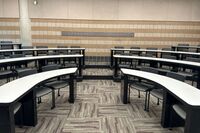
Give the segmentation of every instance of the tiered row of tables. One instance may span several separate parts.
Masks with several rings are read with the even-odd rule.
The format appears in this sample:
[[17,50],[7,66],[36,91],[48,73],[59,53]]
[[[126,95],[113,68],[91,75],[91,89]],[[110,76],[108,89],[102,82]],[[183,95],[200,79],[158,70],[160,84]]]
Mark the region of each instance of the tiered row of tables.
[[[83,79],[82,78],[82,70],[85,64],[85,48],[43,48],[39,49],[12,49],[0,50],[0,54],[3,55],[4,53],[11,52],[14,56],[18,54],[29,51],[33,52],[33,56],[29,56],[14,58],[6,58],[0,60],[0,65],[6,68],[13,65],[18,65],[31,62],[35,62],[35,66],[39,70],[48,63],[47,60],[56,60],[60,62],[66,59],[73,60],[78,60],[77,68],[66,68],[44,72],[23,77],[24,78],[19,78],[0,86],[0,132],[13,133],[15,132],[15,123],[14,110],[14,106],[19,100],[22,104],[23,110],[23,125],[30,126],[34,126],[37,124],[37,120],[36,97],[36,93],[34,87],[39,84],[49,79],[66,75],[70,75],[69,84],[69,102],[73,103],[75,99],[76,91],[76,78]],[[79,51],[77,54],[71,54],[49,55],[44,55],[38,56],[37,51],[51,51],[59,53],[59,51],[69,51],[64,53],[69,53],[74,50]],[[75,77],[76,73],[78,73],[77,77]]]
[[[200,97],[200,62],[196,62],[181,60],[183,55],[190,56],[194,56],[199,58],[200,54],[200,53],[189,52],[179,51],[170,51],[158,50],[136,49],[113,49],[115,48],[111,49],[111,62],[110,66],[114,69],[114,73],[113,78],[115,79],[119,78],[119,69],[125,76],[120,77],[120,80],[124,81],[122,83],[122,89],[121,91],[122,101],[126,101],[123,103],[127,103],[126,99],[128,94],[127,88],[129,83],[127,82],[128,78],[124,78],[124,77],[129,76],[134,76],[139,77],[157,82],[157,83],[162,85],[165,84],[170,84],[165,86],[166,90],[164,95],[163,108],[161,124],[164,127],[171,127],[181,125],[177,123],[175,125],[171,123],[169,123],[169,111],[171,111],[171,107],[174,102],[171,100],[175,99],[180,102],[183,103],[186,108],[187,115],[186,113],[185,129],[184,132],[187,133],[196,133],[200,132],[200,129],[197,123],[198,123],[198,119],[200,118],[200,102],[198,97]],[[188,68],[193,70],[197,72],[197,88],[193,87],[190,85],[184,85],[183,83],[182,89],[184,90],[181,90],[181,86],[177,85],[179,84],[173,84],[176,82],[170,82],[166,83],[167,81],[167,77],[164,81],[161,76],[157,76],[156,74],[140,73],[140,71],[136,70],[130,70],[134,68],[125,69],[121,68],[121,70],[119,66],[121,60],[126,60],[130,61],[134,60],[139,61],[147,61],[150,63],[150,67],[157,67],[158,63],[165,64],[174,68],[174,69],[181,68]],[[163,53],[167,53],[171,54],[176,55],[177,58],[175,59],[157,58]],[[151,52],[156,53],[157,57],[150,57],[140,56],[142,52]],[[136,55],[130,55],[129,52],[131,51],[136,51],[140,54]],[[123,51],[124,55],[115,54],[114,55],[115,51]],[[169,85],[174,85],[174,90],[172,86]],[[156,77],[151,77],[151,76],[155,76]],[[160,82],[163,81],[162,83]]]

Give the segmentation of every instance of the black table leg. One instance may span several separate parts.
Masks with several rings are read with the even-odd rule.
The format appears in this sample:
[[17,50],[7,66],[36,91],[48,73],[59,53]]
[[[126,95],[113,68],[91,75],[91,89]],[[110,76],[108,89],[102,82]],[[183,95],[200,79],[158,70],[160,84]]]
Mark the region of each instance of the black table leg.
[[172,115],[172,106],[174,103],[174,98],[171,94],[167,92],[168,91],[164,89],[163,92],[163,103],[162,112],[161,121],[161,125],[165,128],[170,127],[173,125],[169,122],[171,122],[170,119]]
[[118,58],[114,58],[114,63],[115,61],[114,68],[114,77],[112,78],[116,79],[118,76]]
[[121,93],[120,91],[121,95],[121,99],[124,104],[126,104],[130,101],[127,100],[129,99],[128,95],[129,97],[128,92],[129,94],[128,89],[128,76],[127,75],[123,75],[122,77],[121,84]]
[[[138,66],[141,66],[142,62],[139,58],[138,61]],[[139,52],[138,56],[142,56],[142,51],[139,51]]]
[[51,109],[54,109],[55,107],[55,91],[53,87],[52,92],[52,105]]
[[34,89],[32,90],[20,100],[22,102],[23,114],[23,125],[28,126],[35,126],[37,123],[37,111],[36,100],[36,96],[35,92],[36,93]]
[[[36,97],[35,92],[36,91],[32,90],[21,99],[18,101],[22,103],[23,114],[23,123],[21,123],[22,125],[29,126],[35,126],[37,123],[37,118],[36,101]],[[15,133],[15,121],[19,121],[14,119],[14,104],[16,103],[11,103],[13,104],[0,104],[0,133]]]
[[200,48],[197,48],[196,51],[196,53],[199,53],[200,49]]
[[82,51],[83,56],[82,61],[83,59],[82,64],[85,69],[85,50],[82,50]]
[[111,50],[110,61],[110,66],[112,69],[113,65],[113,50]]
[[200,116],[200,108],[196,107],[198,108],[192,107],[190,107],[188,108],[186,114],[187,112],[185,123],[184,133],[200,133],[200,128],[199,124]]
[[70,75],[69,88],[69,97],[68,101],[71,103],[74,103],[77,93],[77,87],[76,80],[76,76],[73,74]]
[[171,108],[170,106],[171,102],[168,100],[170,97],[170,95],[165,91],[167,90],[162,90],[164,91],[163,96],[163,102],[162,113],[161,120],[161,124],[165,129],[165,127],[169,127],[170,123],[170,118],[169,120],[170,116],[170,112]]
[[177,99],[168,92],[165,90],[164,89],[164,94],[163,107],[162,111],[161,124],[164,128],[173,127],[177,127],[184,126],[184,133],[199,133],[200,131],[199,121],[200,119],[200,108],[198,107],[192,106],[192,107],[188,105],[184,105],[185,107],[186,115],[186,119],[184,123],[184,120],[179,116],[178,116],[172,108],[172,105],[177,103],[177,102],[179,103]]
[[40,73],[42,70],[42,66],[45,66],[46,64],[46,60],[44,59],[40,60],[38,60],[38,69]]
[[173,51],[177,51],[176,46],[172,46],[171,49]]
[[161,124],[164,128],[168,128],[177,127],[184,126],[184,120],[173,110],[172,106],[177,103],[179,103],[179,101],[166,90],[164,88],[163,92],[164,90],[163,97],[164,95],[162,111]]
[[158,63],[153,61],[150,61],[150,67],[157,68],[158,68]]
[[15,131],[15,127],[14,114],[14,110],[13,105],[9,104],[9,105],[0,104],[0,132],[3,133],[14,133]]
[[156,52],[156,58],[160,57],[158,56],[158,52]]
[[198,73],[197,78],[197,88],[200,89],[200,70],[198,68],[197,73]]
[[83,68],[82,64],[82,60],[83,62],[82,58],[78,58],[79,63],[78,64],[78,78],[81,79],[82,79],[82,66]]

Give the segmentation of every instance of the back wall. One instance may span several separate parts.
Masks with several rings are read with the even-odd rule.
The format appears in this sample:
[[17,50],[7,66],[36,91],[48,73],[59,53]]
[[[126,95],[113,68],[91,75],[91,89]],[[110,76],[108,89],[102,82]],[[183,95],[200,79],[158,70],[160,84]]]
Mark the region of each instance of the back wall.
[[38,6],[33,5],[33,0],[29,0],[29,12],[31,18],[49,18],[72,19],[86,19],[109,20],[156,20],[179,21],[200,21],[200,16],[199,14],[200,10],[200,0],[55,0],[42,0],[38,0]]
[[[164,47],[169,47],[172,45],[180,43],[188,43],[194,45],[200,44],[200,0],[55,0],[38,0],[38,5],[33,5],[33,0],[29,0],[28,6],[29,8],[29,14],[31,22],[32,45],[47,45],[50,47],[54,47],[58,45],[65,45],[69,46],[76,45],[87,48],[87,55],[94,56],[109,56],[110,48],[116,46],[122,46],[126,47],[137,46],[144,48],[149,47],[155,47],[159,48]],[[0,40],[12,40],[15,42],[20,42],[20,34],[18,20],[19,22],[18,3],[16,0],[0,0]],[[62,36],[63,31],[77,35],[81,32],[95,34],[98,32],[107,33],[134,33],[134,36],[130,37],[123,37],[81,36]]]

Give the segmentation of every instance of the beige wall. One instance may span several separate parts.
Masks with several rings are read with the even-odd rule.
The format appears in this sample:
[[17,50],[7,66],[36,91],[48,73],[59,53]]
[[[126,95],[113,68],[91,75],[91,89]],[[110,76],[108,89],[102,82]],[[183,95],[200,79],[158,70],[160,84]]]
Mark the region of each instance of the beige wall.
[[7,17],[9,18],[11,17],[14,18],[12,17],[17,18],[19,17],[18,4],[18,0],[0,0],[0,17]]
[[[40,0],[38,5],[33,5],[33,0],[29,0],[28,7],[29,5],[29,14],[31,18],[31,25],[32,45],[47,45],[50,47],[54,47],[58,45],[64,45],[69,46],[76,45],[87,48],[86,51],[87,55],[100,56],[108,55],[109,57],[110,48],[121,45],[128,48],[132,46],[138,46],[143,48],[150,47],[158,47],[156,48],[169,47],[174,44],[183,43],[188,43],[192,45],[196,45],[200,44],[200,0]],[[13,18],[19,18],[18,5],[18,0],[0,0],[0,40],[11,40],[15,42],[20,42],[19,19],[4,19],[4,17]],[[85,32],[134,32],[136,36],[127,38],[109,37],[86,37],[80,36],[76,37],[70,36],[61,36],[62,31]]]
[[[37,18],[31,19],[32,31],[32,41],[33,45],[46,45],[50,47],[55,47],[59,45],[72,46],[74,45],[79,46],[86,48],[87,55],[97,56],[101,56],[108,55],[109,57],[110,52],[110,48],[117,46],[123,46],[127,48],[134,46],[141,47],[141,48],[154,47],[158,48],[169,47],[176,44],[183,43],[187,43],[191,45],[196,45],[200,44],[200,22],[178,21],[155,21],[139,20],[141,21],[133,20],[94,20],[72,19],[46,19]],[[61,36],[62,31],[79,32],[116,32],[114,33],[121,32],[125,33],[127,32],[131,32],[135,33],[134,37],[103,37],[99,36],[95,37],[75,36]]]
[[52,18],[75,19],[103,19],[108,20],[106,19],[113,20],[153,20],[172,20],[193,21],[200,20],[200,0],[55,0],[43,0],[39,0],[39,4],[35,7],[32,3],[33,0],[29,0],[30,14],[31,18]]
[[[29,9],[30,17],[35,18],[52,18],[75,19],[98,19],[121,20],[175,20],[175,21],[179,20],[186,21],[200,21],[200,0],[55,0],[38,0],[39,2],[38,6],[33,5],[33,0],[29,0]],[[18,6],[18,0],[0,0],[0,17],[19,17]]]

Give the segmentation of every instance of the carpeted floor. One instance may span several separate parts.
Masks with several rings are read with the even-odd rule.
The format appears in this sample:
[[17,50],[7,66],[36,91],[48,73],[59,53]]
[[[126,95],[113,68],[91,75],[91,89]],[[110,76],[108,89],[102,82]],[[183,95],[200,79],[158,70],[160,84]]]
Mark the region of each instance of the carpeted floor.
[[[131,96],[131,104],[122,104],[120,97],[120,82],[114,82],[111,80],[85,80],[77,83],[78,91],[77,97],[74,104],[69,104],[67,100],[68,100],[68,88],[63,88],[61,92],[61,96],[56,98],[56,108],[52,110],[50,109],[51,105],[51,95],[42,98],[42,103],[38,105],[38,124],[34,127],[26,127],[20,128],[16,127],[16,132],[19,133],[89,133],[152,133],[182,133],[184,128],[174,128],[171,130],[162,128],[160,124],[160,118],[162,106],[156,104],[157,100],[151,96],[150,108],[149,112],[144,111],[144,94],[139,99],[137,96],[137,91],[132,89]],[[91,69],[86,69],[84,73],[86,74],[99,73],[113,73],[109,70]]]

